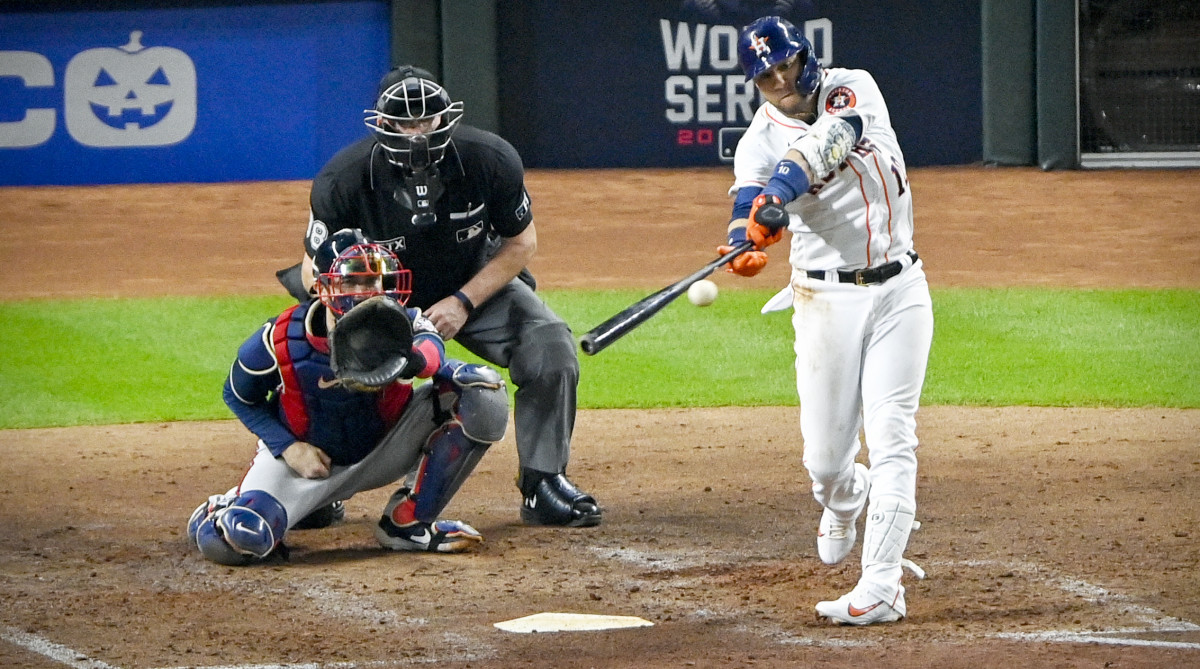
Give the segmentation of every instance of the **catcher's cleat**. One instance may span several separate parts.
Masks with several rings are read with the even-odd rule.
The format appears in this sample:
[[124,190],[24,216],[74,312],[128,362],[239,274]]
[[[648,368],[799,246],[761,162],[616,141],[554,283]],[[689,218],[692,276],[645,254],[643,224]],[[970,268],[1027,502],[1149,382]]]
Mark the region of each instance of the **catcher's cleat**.
[[826,507],[822,513],[817,536],[817,546],[818,554],[823,563],[832,565],[840,563],[849,555],[857,539],[856,522],[867,505],[870,486],[870,478],[868,468],[860,463],[855,463],[855,487],[861,490],[861,502],[850,517],[841,517]]
[[587,527],[599,525],[602,519],[602,510],[594,498],[575,487],[564,473],[551,474],[523,467],[518,477],[518,485],[522,493],[521,519],[525,524],[576,527]]
[[339,500],[314,510],[294,525],[291,529],[296,530],[320,529],[329,527],[343,520],[345,516],[345,509],[344,502]]
[[816,611],[819,616],[826,617],[839,624],[861,626],[898,621],[906,616],[906,607],[903,586],[897,586],[896,596],[889,602],[871,593],[869,588],[859,585],[849,593],[833,601],[820,601],[816,606]]
[[432,523],[413,521],[403,526],[396,525],[389,516],[384,515],[376,526],[375,535],[381,545],[392,550],[455,553],[464,552],[483,540],[482,535],[471,526],[461,521],[453,520],[437,520]]

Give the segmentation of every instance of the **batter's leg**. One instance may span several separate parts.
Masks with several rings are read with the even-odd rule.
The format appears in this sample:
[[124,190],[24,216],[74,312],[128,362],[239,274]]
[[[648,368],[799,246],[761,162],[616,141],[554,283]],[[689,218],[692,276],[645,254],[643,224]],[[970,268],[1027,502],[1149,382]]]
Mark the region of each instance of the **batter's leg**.
[[877,306],[878,319],[864,357],[863,375],[864,427],[871,466],[872,489],[863,549],[863,572],[859,585],[883,601],[900,596],[901,563],[916,512],[917,448],[916,419],[933,333],[932,306],[925,277],[919,267],[913,267],[886,285],[887,291]]
[[933,314],[927,283],[919,267],[914,267],[887,284],[890,292],[878,305],[879,316],[863,358],[863,388],[864,428],[872,471],[873,497],[901,497],[908,505],[915,506],[917,436],[916,419],[933,333]]
[[861,416],[860,392],[861,348],[855,343],[863,341],[869,304],[861,294],[846,289],[855,287],[814,281],[802,276],[794,279],[794,315],[797,390],[800,402],[800,419],[804,448],[804,464],[812,480],[814,498],[824,507],[844,516],[855,514],[863,504],[861,485],[855,486],[854,460],[861,447],[859,436]]

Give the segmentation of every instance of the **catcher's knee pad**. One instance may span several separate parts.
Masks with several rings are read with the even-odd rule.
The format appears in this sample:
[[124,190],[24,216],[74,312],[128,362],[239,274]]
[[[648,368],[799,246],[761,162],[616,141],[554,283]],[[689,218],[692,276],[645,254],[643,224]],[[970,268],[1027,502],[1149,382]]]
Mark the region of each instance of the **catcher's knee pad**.
[[281,503],[267,492],[254,490],[224,501],[224,505],[197,519],[203,507],[197,509],[189,523],[189,536],[195,524],[194,541],[206,558],[217,563],[232,566],[242,565],[267,557],[281,541],[287,526],[287,513]]
[[475,441],[490,444],[503,438],[507,426],[508,412],[508,396],[502,379],[499,373],[487,366],[467,364],[456,370],[451,378],[458,388],[458,402],[457,417],[466,436]]
[[443,510],[483,456],[490,444],[471,439],[464,432],[462,425],[454,420],[436,429],[428,439],[412,492],[416,505],[414,515],[416,519],[425,522],[433,522]]

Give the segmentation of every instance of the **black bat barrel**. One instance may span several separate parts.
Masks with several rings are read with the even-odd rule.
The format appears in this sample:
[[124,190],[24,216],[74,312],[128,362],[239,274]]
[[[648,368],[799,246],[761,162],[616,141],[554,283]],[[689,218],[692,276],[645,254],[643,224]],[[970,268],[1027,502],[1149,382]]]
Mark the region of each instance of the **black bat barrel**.
[[753,242],[747,241],[739,244],[728,253],[708,263],[705,267],[682,279],[639,301],[587,332],[580,340],[580,346],[585,354],[593,356],[650,318],[683,293],[694,283],[709,276],[718,268],[745,252],[753,248]]

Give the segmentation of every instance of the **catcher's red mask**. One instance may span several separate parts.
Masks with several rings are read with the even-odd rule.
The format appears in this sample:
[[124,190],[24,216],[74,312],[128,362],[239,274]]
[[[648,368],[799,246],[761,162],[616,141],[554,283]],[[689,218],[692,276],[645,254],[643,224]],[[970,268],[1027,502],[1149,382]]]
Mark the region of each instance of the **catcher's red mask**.
[[336,316],[340,316],[358,304],[376,295],[387,295],[403,305],[411,296],[411,272],[402,267],[398,259],[391,251],[377,244],[358,244],[346,249],[332,263],[328,271],[319,275],[318,284],[318,296],[322,303]]

